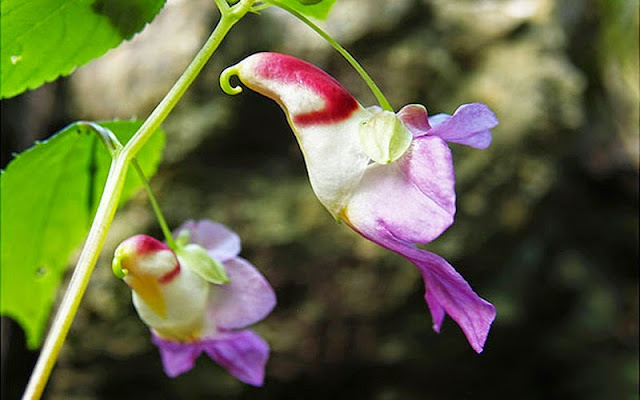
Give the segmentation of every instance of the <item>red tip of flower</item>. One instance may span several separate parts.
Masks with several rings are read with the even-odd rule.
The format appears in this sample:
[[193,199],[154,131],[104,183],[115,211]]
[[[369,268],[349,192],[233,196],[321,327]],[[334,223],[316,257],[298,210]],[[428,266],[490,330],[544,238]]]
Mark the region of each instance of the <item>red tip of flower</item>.
[[355,98],[332,77],[317,67],[309,63],[291,56],[277,53],[261,53],[265,60],[256,68],[255,73],[266,79],[272,79],[287,83],[296,83],[315,92],[325,100],[325,107],[321,110],[296,115],[292,115],[293,122],[300,125],[328,124],[338,122],[348,118],[359,106]]
[[144,255],[153,252],[164,250],[168,250],[169,248],[166,244],[152,237],[145,235],[136,235],[126,240],[131,241],[134,245],[138,255]]

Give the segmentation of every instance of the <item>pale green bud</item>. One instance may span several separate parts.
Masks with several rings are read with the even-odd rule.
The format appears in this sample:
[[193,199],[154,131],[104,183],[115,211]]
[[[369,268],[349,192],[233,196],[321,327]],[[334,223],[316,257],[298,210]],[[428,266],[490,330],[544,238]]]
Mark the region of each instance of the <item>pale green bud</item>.
[[412,134],[394,113],[390,111],[381,111],[365,122],[360,125],[359,132],[360,142],[363,150],[371,159],[380,164],[388,164],[398,159],[406,152],[410,145],[412,140]]

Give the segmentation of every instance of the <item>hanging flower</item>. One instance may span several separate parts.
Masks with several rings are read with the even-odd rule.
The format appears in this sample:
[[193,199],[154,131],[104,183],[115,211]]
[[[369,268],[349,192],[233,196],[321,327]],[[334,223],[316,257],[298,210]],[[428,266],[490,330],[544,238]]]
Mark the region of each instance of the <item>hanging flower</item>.
[[268,315],[276,303],[274,291],[266,280],[252,264],[238,256],[241,248],[240,239],[235,233],[223,225],[207,220],[185,222],[175,233],[177,248],[174,252],[165,244],[147,235],[137,235],[123,241],[116,250],[113,262],[113,272],[131,287],[134,306],[143,322],[150,327],[153,342],[159,349],[165,372],[172,378],[191,369],[199,355],[203,352],[241,381],[260,387],[264,379],[264,369],[269,353],[269,346],[260,336],[246,327],[259,321]]
[[366,238],[407,258],[419,268],[425,282],[425,299],[431,312],[435,331],[439,332],[445,313],[458,323],[474,350],[481,353],[496,313],[493,305],[479,297],[449,263],[438,255],[416,247],[414,243],[427,243],[435,239],[452,224],[455,212],[455,180],[451,152],[446,142],[458,143],[477,148],[487,148],[491,141],[491,129],[499,123],[487,105],[476,103],[460,106],[453,116],[441,114],[428,118],[425,106],[413,104],[405,106],[396,114],[376,107],[364,108],[335,79],[311,64],[290,56],[274,53],[258,53],[225,70],[221,77],[222,88],[230,94],[240,93],[241,89],[230,85],[228,79],[234,74],[249,88],[273,99],[282,106],[303,153],[312,187],[319,200],[335,218],[342,221]]

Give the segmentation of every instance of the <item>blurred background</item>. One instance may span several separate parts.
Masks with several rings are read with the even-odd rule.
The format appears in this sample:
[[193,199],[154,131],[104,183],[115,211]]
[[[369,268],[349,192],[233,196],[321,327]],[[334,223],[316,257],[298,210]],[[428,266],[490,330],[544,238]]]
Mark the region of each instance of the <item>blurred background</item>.
[[[318,64],[342,82],[365,106],[374,103],[374,97],[346,62],[302,23],[276,9],[247,17],[234,29],[164,125],[168,136],[164,162],[151,184],[172,227],[188,219],[210,218],[228,225],[243,237],[243,256],[258,266],[277,291],[278,305],[272,314],[255,328],[272,346],[265,387],[257,389],[241,384],[204,356],[193,371],[172,380],[163,374],[158,353],[131,305],[129,289],[110,272],[111,253],[122,239],[140,232],[162,237],[143,192],[120,211],[44,397],[54,399],[638,399],[638,153],[639,149],[638,0],[338,0],[328,20],[320,24],[358,58],[397,109],[408,103],[424,103],[432,113],[452,112],[462,103],[485,102],[500,119],[491,148],[481,151],[452,145],[456,167],[458,200],[457,222],[428,248],[447,258],[481,295],[496,305],[498,313],[483,354],[476,355],[453,320],[446,319],[440,335],[433,333],[419,272],[409,262],[362,239],[343,225],[337,225],[316,199],[309,186],[301,153],[278,105],[247,90],[235,98],[224,95],[217,84],[220,70],[256,51],[282,51]],[[62,79],[2,103],[2,167],[17,153],[77,119],[145,118],[177,78],[219,18],[211,0],[170,0],[155,21],[133,40]],[[38,354],[25,349],[24,333],[12,320],[2,317],[2,399],[19,399]]]

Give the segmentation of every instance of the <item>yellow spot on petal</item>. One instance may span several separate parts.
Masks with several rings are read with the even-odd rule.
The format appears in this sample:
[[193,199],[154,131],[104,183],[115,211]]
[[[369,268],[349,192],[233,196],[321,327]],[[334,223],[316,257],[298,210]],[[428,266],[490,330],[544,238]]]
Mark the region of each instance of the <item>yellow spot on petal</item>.
[[159,316],[162,318],[167,318],[167,310],[166,303],[161,290],[159,282],[153,276],[146,274],[128,274],[125,279],[127,283],[142,299],[148,306],[152,310]]

